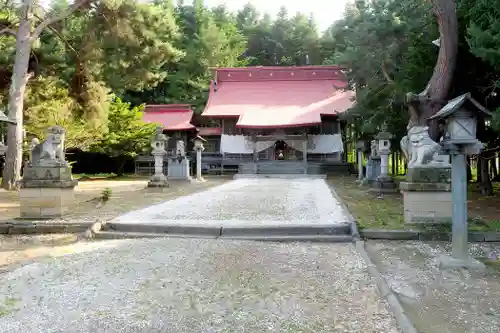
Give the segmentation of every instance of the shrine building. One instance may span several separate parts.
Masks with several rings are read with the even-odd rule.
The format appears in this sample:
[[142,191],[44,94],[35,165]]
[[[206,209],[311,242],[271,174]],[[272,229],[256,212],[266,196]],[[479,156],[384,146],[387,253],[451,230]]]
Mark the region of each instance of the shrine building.
[[[194,116],[190,105],[182,104],[156,105],[146,105],[143,120],[163,125],[164,133],[170,137],[167,150],[170,156],[174,154],[176,141],[183,140],[190,152],[190,138],[199,134],[207,140],[202,159],[204,171],[236,170],[240,173],[321,173],[325,167],[348,166],[346,162],[344,132],[345,123],[338,116],[354,105],[354,92],[347,90],[347,78],[339,66],[305,66],[303,67],[256,67],[216,69],[210,89],[208,101],[201,115]],[[143,156],[138,161],[152,163],[151,157]]]
[[216,70],[206,106],[201,116],[208,118],[220,124],[220,141],[218,148],[223,157],[224,164],[232,160],[238,161],[240,173],[316,173],[323,163],[339,164],[345,162],[342,126],[338,116],[354,105],[354,93],[347,89],[347,78],[339,66],[305,66],[303,67],[268,67],[222,68]]

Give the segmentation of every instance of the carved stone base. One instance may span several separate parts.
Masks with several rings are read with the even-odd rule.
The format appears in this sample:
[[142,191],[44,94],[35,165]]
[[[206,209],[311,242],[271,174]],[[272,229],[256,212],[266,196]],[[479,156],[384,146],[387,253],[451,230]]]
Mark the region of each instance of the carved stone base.
[[72,179],[71,170],[69,166],[65,165],[43,166],[31,166],[29,165],[24,168],[23,178],[20,182],[20,209],[22,218],[43,218],[41,219],[60,217],[66,214],[70,209],[74,203],[74,189],[79,181]]
[[451,183],[451,168],[445,168],[433,167],[427,166],[429,167],[419,167],[409,168],[407,172],[406,178],[407,182],[414,183]]
[[166,188],[170,187],[170,185],[166,177],[162,174],[158,175],[153,175],[150,179],[147,186],[151,188]]
[[67,165],[40,166],[40,165],[33,166],[28,164],[23,171],[23,182],[36,181],[43,181],[47,182],[62,181],[67,181],[71,182],[72,180],[71,168]]
[[452,205],[451,184],[447,183],[419,183],[401,182],[400,189],[403,195],[404,209],[404,219],[406,223],[428,223],[433,224],[446,223],[450,223],[452,219]]
[[191,181],[190,170],[190,161],[186,159],[181,160],[180,162],[176,159],[170,159],[168,163],[168,177],[167,177],[169,181]]

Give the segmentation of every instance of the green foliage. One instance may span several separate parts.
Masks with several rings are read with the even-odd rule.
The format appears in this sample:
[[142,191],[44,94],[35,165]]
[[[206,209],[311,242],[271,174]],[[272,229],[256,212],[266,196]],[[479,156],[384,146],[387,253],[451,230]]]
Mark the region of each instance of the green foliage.
[[99,139],[102,131],[102,127],[79,116],[82,113],[81,108],[69,95],[68,89],[55,77],[39,77],[31,83],[26,95],[25,110],[25,126],[27,135],[43,139],[46,133],[47,126],[58,125],[66,128],[66,134],[65,145],[68,147],[76,147],[82,149],[87,149]]
[[[207,8],[198,0],[191,5],[181,5],[172,1],[141,2],[134,0],[103,0],[95,3],[45,30],[33,46],[31,68],[37,75],[27,88],[25,113],[27,134],[43,137],[47,125],[59,124],[67,129],[67,146],[102,152],[115,156],[123,154],[133,155],[149,149],[149,140],[155,126],[142,124],[140,108],[131,107],[149,103],[190,103],[198,114],[205,105],[214,67],[307,65],[334,64],[347,66],[350,83],[357,93],[357,105],[346,117],[364,136],[374,134],[384,122],[396,136],[395,142],[404,134],[408,117],[404,102],[405,93],[422,91],[430,77],[437,57],[437,48],[430,42],[438,37],[436,20],[432,12],[431,2],[422,0],[382,0],[358,1],[347,6],[343,17],[320,35],[313,17],[301,14],[290,15],[284,7],[274,19],[248,3],[236,13],[231,13],[223,6]],[[461,0],[457,2],[460,27],[460,49],[457,69],[450,97],[469,91],[492,110],[500,107],[496,92],[500,73],[496,69],[500,63],[500,0]],[[2,51],[0,58],[0,101],[5,103],[11,73],[15,42],[11,36],[0,36]],[[0,4],[0,20],[15,26],[18,14],[10,1]],[[51,4],[51,12],[60,12],[69,6],[66,0],[54,0]],[[492,127],[498,122],[495,115]]]
[[478,57],[483,59],[494,67],[500,65],[500,0],[479,0],[477,1],[465,0],[463,6],[469,5],[469,11],[467,15],[470,20],[470,23],[467,30],[468,36],[468,40],[472,53]]
[[112,193],[112,189],[110,188],[106,188],[102,191],[101,195],[101,199],[104,203],[108,201],[111,197]]
[[127,155],[134,156],[140,153],[144,153],[149,150],[150,140],[155,131],[156,124],[147,124],[142,121],[142,114],[143,106],[137,107],[131,107],[129,103],[124,102],[119,98],[115,97],[110,105],[108,119],[108,130],[99,141],[90,148],[92,151],[104,153],[112,157]]

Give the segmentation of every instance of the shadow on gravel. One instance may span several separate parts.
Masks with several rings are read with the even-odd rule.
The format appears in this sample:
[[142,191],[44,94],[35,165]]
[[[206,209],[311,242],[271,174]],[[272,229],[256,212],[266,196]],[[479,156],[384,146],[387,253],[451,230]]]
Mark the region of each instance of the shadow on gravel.
[[[398,296],[407,314],[419,332],[432,333],[487,333],[500,332],[500,266],[496,261],[488,260],[487,265],[486,273],[471,272],[464,270],[441,270],[438,266],[438,257],[450,251],[450,244],[441,242],[424,242],[368,241],[366,245],[366,249],[391,288]],[[470,253],[477,258],[498,258],[500,253],[500,244],[495,243],[487,244],[470,244]]]

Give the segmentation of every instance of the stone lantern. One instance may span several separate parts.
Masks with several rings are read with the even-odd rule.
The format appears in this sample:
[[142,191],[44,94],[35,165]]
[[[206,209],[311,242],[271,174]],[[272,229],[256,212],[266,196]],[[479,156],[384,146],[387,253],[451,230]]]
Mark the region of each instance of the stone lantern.
[[154,174],[150,179],[148,183],[148,187],[168,187],[169,185],[163,171],[164,157],[167,153],[165,149],[167,143],[169,139],[163,132],[163,128],[161,126],[157,126],[155,135],[151,139],[152,154],[154,157]]
[[206,141],[203,137],[197,135],[193,140],[194,145],[194,149],[196,153],[196,176],[197,180],[202,181],[204,181],[201,171],[202,169],[202,153],[205,149],[203,145]]
[[477,154],[482,150],[484,146],[476,137],[476,131],[479,113],[489,117],[493,114],[471,97],[469,92],[452,100],[446,105],[435,115],[429,119],[441,119],[445,121],[445,135],[440,143],[444,152],[450,154],[452,161],[451,165],[452,209],[452,257],[443,257],[441,261],[442,266],[449,267],[483,268],[483,264],[469,256],[468,251],[468,227],[467,222],[468,218],[467,205],[467,172],[466,155]]
[[371,190],[381,192],[390,192],[394,191],[395,187],[394,181],[390,175],[389,177],[389,164],[388,164],[391,145],[391,141],[390,141],[393,137],[392,133],[386,132],[385,125],[381,132],[379,132],[375,138],[377,145],[377,150],[381,160],[380,165],[380,174],[373,183]]

